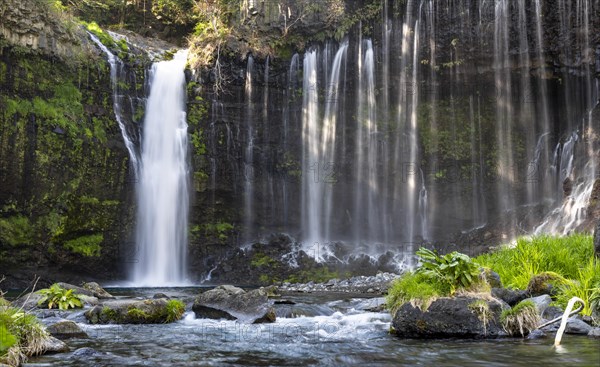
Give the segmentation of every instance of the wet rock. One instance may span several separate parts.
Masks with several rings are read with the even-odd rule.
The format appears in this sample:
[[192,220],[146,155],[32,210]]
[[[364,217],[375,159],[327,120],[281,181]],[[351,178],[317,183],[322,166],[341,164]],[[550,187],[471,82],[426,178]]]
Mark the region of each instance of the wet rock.
[[548,295],[541,295],[543,296],[534,297],[525,299],[524,301],[532,301],[535,305],[537,309],[539,315],[543,315],[544,311],[548,308],[552,301],[551,297]]
[[175,321],[179,319],[184,311],[173,313],[172,307],[168,304],[175,301],[169,301],[165,299],[147,299],[145,300],[128,300],[108,301],[89,310],[85,314],[86,319],[92,324],[148,324],[167,323]]
[[79,295],[79,297],[83,304],[87,306],[95,306],[99,304],[99,300],[97,297],[84,295]]
[[540,315],[544,318],[550,320],[554,319],[563,315],[564,311],[562,308],[555,306],[550,306],[545,309],[545,311]]
[[488,284],[493,288],[503,288],[503,285],[501,280],[499,274],[490,269],[484,269],[483,274]]
[[573,334],[588,335],[588,334],[592,329],[592,327],[583,321],[579,319],[573,318],[569,318],[566,326],[565,333],[569,334]]
[[59,339],[80,338],[87,338],[88,336],[75,322],[67,320],[63,320],[52,324],[47,327],[48,332],[53,336]]
[[94,357],[102,356],[104,354],[100,352],[88,347],[84,347],[78,349],[73,352],[72,357],[79,358],[83,358],[83,357],[87,358]]
[[385,294],[390,285],[393,280],[397,279],[400,275],[392,273],[380,272],[373,276],[358,276],[342,280],[332,279],[324,283],[317,283],[311,282],[305,283],[284,283],[279,287],[279,291],[284,292],[303,292],[307,293],[318,292],[339,292],[358,293],[381,294]]
[[[499,317],[504,307],[503,303],[496,300],[487,300],[463,296],[452,298],[440,298],[434,301],[425,312],[407,302],[401,306],[394,316],[392,323],[397,336],[408,338],[448,338],[452,337],[467,338],[492,338],[503,334],[499,321]],[[484,301],[488,309],[483,316],[473,305]]]
[[88,282],[90,283],[85,283],[83,284],[83,288],[92,292],[93,292],[93,296],[99,299],[114,299],[115,297],[102,288],[98,283],[94,282]]
[[527,298],[527,292],[522,290],[513,290],[505,288],[492,288],[491,292],[492,296],[505,302],[511,307],[517,304],[523,300]]
[[29,293],[20,297],[16,300],[11,303],[13,307],[20,308],[27,311],[33,310],[38,308],[38,301],[42,299],[43,296],[37,291],[35,292]]
[[544,331],[537,329],[532,331],[527,335],[527,339],[531,339],[529,340],[535,339],[539,339],[547,337],[546,333]]
[[587,335],[590,337],[596,338],[600,338],[600,327],[594,327],[589,331]]
[[253,290],[246,293],[243,289],[227,285],[210,290],[199,295],[195,300],[192,308],[198,318],[239,320],[246,323],[259,323],[274,322],[276,317],[272,302],[268,299],[266,290],[263,289]]
[[69,351],[69,347],[62,341],[56,338],[51,336],[51,337],[47,339],[42,342],[42,347],[43,353],[60,353],[67,352]]

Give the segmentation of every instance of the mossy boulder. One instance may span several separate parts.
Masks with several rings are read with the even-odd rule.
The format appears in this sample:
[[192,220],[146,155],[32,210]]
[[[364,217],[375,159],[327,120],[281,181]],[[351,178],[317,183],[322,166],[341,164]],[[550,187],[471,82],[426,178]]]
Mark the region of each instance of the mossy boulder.
[[499,319],[502,310],[509,307],[501,301],[490,298],[483,298],[461,296],[439,298],[433,302],[425,311],[408,303],[403,304],[394,315],[392,324],[397,336],[405,338],[418,338],[422,339],[433,338],[494,338],[503,334]]
[[247,292],[240,288],[228,285],[224,285],[208,291],[199,295],[196,299],[192,308],[198,318],[238,320],[245,323],[268,323],[275,322],[276,318],[275,312],[271,302],[268,298],[268,291],[264,288],[253,290]]
[[531,297],[535,297],[545,295],[555,296],[558,290],[557,286],[564,282],[565,280],[563,277],[556,273],[550,272],[543,272],[533,276],[530,280],[527,287],[526,291]]
[[94,307],[86,312],[85,316],[89,323],[94,324],[151,324],[168,323],[176,321],[180,319],[185,311],[185,305],[180,300],[154,299],[148,299],[140,301],[133,301],[129,300],[121,301],[109,301]]
[[75,322],[68,320],[63,320],[47,326],[47,331],[53,336],[59,339],[80,338],[87,338],[88,336]]

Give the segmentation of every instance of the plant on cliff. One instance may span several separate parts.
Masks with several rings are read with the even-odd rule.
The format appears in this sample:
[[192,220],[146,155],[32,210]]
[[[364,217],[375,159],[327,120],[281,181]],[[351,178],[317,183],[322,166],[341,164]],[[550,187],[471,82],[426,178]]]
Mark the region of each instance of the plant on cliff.
[[43,296],[38,302],[38,306],[45,305],[50,309],[57,307],[62,310],[66,310],[70,308],[80,308],[83,306],[79,295],[75,294],[74,289],[66,289],[61,287],[55,283],[50,288],[42,289],[38,292]]
[[28,218],[20,215],[4,218],[0,218],[0,242],[7,242],[10,246],[27,245],[33,241],[34,230]]
[[44,344],[51,337],[44,327],[35,316],[17,308],[11,307],[9,303],[0,297],[0,364],[7,364],[11,366],[17,366],[26,361],[29,356],[40,354],[44,349]]
[[501,313],[500,320],[505,331],[512,336],[520,334],[522,336],[529,334],[532,330],[536,329],[540,321],[540,317],[535,304],[531,301],[527,300],[521,302],[512,308],[505,310]]

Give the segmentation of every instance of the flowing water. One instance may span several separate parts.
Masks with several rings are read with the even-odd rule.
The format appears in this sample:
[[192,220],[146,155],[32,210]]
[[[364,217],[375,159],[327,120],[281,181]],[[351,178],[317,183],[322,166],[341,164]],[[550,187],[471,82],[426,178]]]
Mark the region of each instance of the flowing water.
[[93,34],[89,33],[89,35],[92,40],[107,56],[110,67],[111,85],[113,92],[113,110],[123,138],[126,147],[128,151],[132,166],[137,179],[138,161],[138,153],[132,138],[131,138],[126,126],[123,121],[123,112],[122,108],[123,100],[123,96],[119,90],[119,84],[118,82],[121,70],[123,69],[123,65],[122,61],[103,45],[99,39]]
[[[221,320],[196,319],[192,313],[188,313],[183,320],[172,324],[160,325],[112,325],[94,326],[79,324],[92,337],[88,339],[71,339],[67,341],[72,352],[32,358],[26,366],[79,366],[83,364],[98,366],[337,366],[493,366],[597,366],[600,362],[599,341],[586,337],[565,335],[560,349],[552,349],[553,339],[524,340],[518,339],[481,341],[465,340],[413,340],[401,339],[389,334],[390,316],[386,313],[369,312],[364,309],[378,305],[381,300],[353,298],[349,295],[324,294],[318,295],[291,295],[282,298],[296,303],[275,305],[278,318],[275,323],[251,325]],[[197,289],[147,289],[109,290],[120,297],[150,296],[157,291],[190,300]],[[94,354],[86,354],[76,349],[85,347],[94,348]]]
[[183,284],[186,279],[186,264],[189,197],[188,139],[185,106],[185,83],[184,68],[187,57],[187,51],[178,51],[172,60],[155,63],[152,70],[150,95],[147,104],[143,132],[140,165],[139,169],[137,231],[137,260],[134,264],[133,283],[140,286],[159,286]]

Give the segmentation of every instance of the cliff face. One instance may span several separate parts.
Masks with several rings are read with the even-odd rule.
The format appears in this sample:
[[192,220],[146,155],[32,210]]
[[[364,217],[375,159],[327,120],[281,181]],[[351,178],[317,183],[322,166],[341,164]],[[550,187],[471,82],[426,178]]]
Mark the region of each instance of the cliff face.
[[123,249],[131,229],[131,203],[133,183],[128,173],[128,158],[113,111],[110,72],[103,55],[89,45],[83,28],[52,9],[47,1],[3,1],[0,5],[1,18],[0,55],[0,214],[0,269],[9,277],[3,287],[28,285],[34,274],[43,276],[44,281],[63,279],[79,280],[85,277],[122,279],[121,260],[128,255]]
[[10,0],[4,0],[0,5],[0,33],[5,41],[11,44],[42,52],[47,55],[59,56],[65,59],[73,57],[79,48],[79,44],[77,34],[79,33],[72,19],[63,13],[48,1],[40,0],[26,0],[22,1]]
[[[349,253],[408,252],[426,242],[476,253],[516,236],[536,232],[563,234],[573,229],[589,230],[593,219],[590,194],[598,162],[597,76],[600,25],[597,4],[590,0],[578,3],[553,0],[524,2],[463,0],[451,4],[423,1],[384,1],[344,2],[340,15],[332,20],[332,2],[324,2],[325,11],[291,6],[284,14],[270,8],[278,4],[285,10],[288,2],[275,2],[228,18],[225,35],[203,31],[195,48],[199,58],[192,88],[202,98],[208,117],[190,125],[191,132],[202,138],[194,157],[196,197],[193,220],[197,228],[191,244],[195,269],[211,273],[212,279],[229,279],[241,264],[235,247],[278,231],[286,232],[323,255],[328,251],[347,258]],[[565,201],[565,207],[550,216],[546,215]]]
[[[591,172],[598,172],[598,114],[596,105],[600,29],[597,2],[552,0],[502,3],[498,8],[491,1],[461,0],[451,4],[434,1],[291,1],[262,2],[226,1],[207,4],[202,17],[189,13],[181,23],[146,19],[144,1],[107,12],[88,13],[83,4],[80,13],[139,28],[140,32],[172,38],[193,28],[187,90],[193,192],[190,231],[190,272],[195,281],[211,274],[213,281],[266,282],[299,274],[282,269],[296,260],[308,281],[311,272],[337,277],[338,265],[354,257],[354,271],[395,270],[402,256],[424,243],[455,246],[459,250],[476,253],[516,235],[531,233],[566,196],[585,202]],[[34,273],[71,282],[87,275],[95,279],[123,279],[137,252],[133,239],[134,187],[127,154],[114,113],[109,64],[90,42],[82,27],[44,0],[1,0],[0,7],[0,268],[14,276],[7,285],[24,285]],[[116,87],[129,103],[122,103],[125,126],[137,145],[143,119],[146,63],[133,56],[128,61]],[[299,240],[310,256],[292,257],[298,247],[287,236],[277,236],[249,253],[239,247],[282,231]],[[567,229],[559,210],[543,231],[559,233]],[[343,261],[327,269],[311,260],[333,254]],[[576,221],[579,229],[589,229],[589,220]],[[276,259],[279,269],[264,271]]]

